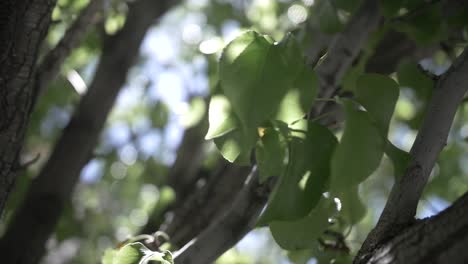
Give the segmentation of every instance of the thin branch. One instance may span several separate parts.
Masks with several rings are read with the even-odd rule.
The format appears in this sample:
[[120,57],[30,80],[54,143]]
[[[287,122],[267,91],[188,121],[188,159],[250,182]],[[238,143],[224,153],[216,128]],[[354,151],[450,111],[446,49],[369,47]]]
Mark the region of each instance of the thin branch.
[[[141,0],[132,3],[124,26],[119,32],[107,38],[95,76],[89,90],[82,99],[72,119],[64,130],[49,159],[37,177],[33,180],[23,203],[18,209],[5,234],[0,241],[0,252],[2,252],[2,263],[38,263],[45,250],[46,241],[53,232],[66,202],[70,200],[75,186],[78,181],[81,170],[88,161],[96,144],[108,114],[112,107],[119,91],[125,82],[127,73],[137,57],[140,45],[148,29],[156,19],[168,10],[176,1],[165,1]],[[28,253],[24,255],[24,248],[28,249]]]
[[254,167],[244,187],[230,208],[204,231],[198,236],[188,243],[181,249],[175,253],[175,262],[179,264],[206,263],[213,263],[220,255],[233,246],[248,232],[254,227],[256,220],[267,200],[272,187],[271,181],[265,184],[260,184],[258,178],[258,170]]
[[371,251],[381,242],[390,238],[403,228],[413,222],[418,203],[429,176],[442,149],[445,147],[449,131],[458,107],[468,89],[468,47],[463,52],[454,62],[447,72],[440,77],[437,83],[422,126],[418,134],[411,150],[412,161],[408,167],[404,176],[396,182],[393,187],[382,214],[377,225],[369,235],[360,251],[358,255],[359,259],[364,259],[368,258]]
[[[339,83],[363,47],[372,31],[377,28],[381,17],[378,6],[378,1],[374,0],[365,0],[358,10],[353,16],[343,31],[335,36],[327,53],[322,63],[316,68],[319,79],[319,98],[330,98],[336,91]],[[325,106],[325,102],[317,102],[309,115],[311,119],[312,117],[320,114]]]
[[62,65],[65,60],[70,54],[80,43],[92,26],[104,17],[104,15],[99,13],[104,10],[105,4],[105,0],[93,0],[84,8],[70,27],[65,33],[62,39],[58,43],[50,52],[46,54],[39,67],[36,75],[37,81],[34,101],[36,101],[40,95],[44,93],[46,86],[58,76]]

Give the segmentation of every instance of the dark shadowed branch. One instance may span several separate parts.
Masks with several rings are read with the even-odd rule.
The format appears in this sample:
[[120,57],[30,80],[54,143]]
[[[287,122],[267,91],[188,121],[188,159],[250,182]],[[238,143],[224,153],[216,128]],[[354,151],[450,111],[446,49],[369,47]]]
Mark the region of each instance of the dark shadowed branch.
[[379,243],[396,235],[401,229],[413,222],[418,203],[429,176],[441,151],[446,145],[447,137],[451,127],[457,109],[468,89],[468,49],[465,49],[463,53],[455,60],[447,72],[440,77],[437,83],[431,100],[428,107],[423,124],[419,131],[410,153],[412,157],[412,161],[408,167],[404,176],[396,182],[393,187],[383,212],[377,225],[369,235],[360,251],[358,255],[358,259],[366,260],[370,257],[370,253]]
[[248,178],[244,187],[239,193],[231,206],[206,229],[199,235],[187,244],[175,254],[175,262],[179,264],[211,263],[217,259],[220,255],[233,246],[247,233],[253,228],[259,215],[267,200],[272,187],[271,182],[264,184],[259,183],[257,170],[254,168]]
[[142,228],[141,233],[154,233],[164,221],[164,217],[166,213],[183,206],[185,200],[189,196],[197,191],[196,182],[204,175],[208,173],[201,169],[205,156],[204,149],[205,143],[204,136],[207,130],[207,122],[206,118],[196,125],[185,130],[182,141],[177,151],[177,156],[167,175],[167,185],[173,189],[176,195],[176,201],[162,210],[155,210],[151,215],[146,225]]
[[226,205],[230,205],[244,185],[245,180],[250,171],[250,167],[240,167],[234,164],[230,164],[226,161],[221,161],[218,167],[206,181],[205,185],[185,199],[184,203],[173,211],[169,220],[162,226],[161,230],[169,235],[171,243],[180,247],[199,234],[215,219],[225,210]]
[[[23,203],[18,209],[12,221],[0,243],[0,252],[2,252],[2,262],[27,264],[32,263],[38,263],[43,254],[47,239],[53,232],[66,202],[70,199],[75,185],[79,178],[80,172],[91,156],[107,117],[113,105],[118,92],[125,82],[127,73],[138,55],[139,47],[148,28],[152,25],[156,18],[160,17],[176,1],[163,1],[142,0],[131,3],[127,19],[122,29],[114,35],[107,38],[104,44],[103,51],[96,73],[89,90],[82,99],[72,119],[64,130],[49,159],[39,174],[33,181]],[[28,254],[24,254],[24,248],[28,248]]]

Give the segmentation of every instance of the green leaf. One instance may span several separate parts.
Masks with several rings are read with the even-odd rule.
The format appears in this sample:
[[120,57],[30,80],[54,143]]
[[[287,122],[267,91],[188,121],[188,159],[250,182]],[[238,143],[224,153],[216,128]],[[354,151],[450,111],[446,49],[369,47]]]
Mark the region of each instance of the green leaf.
[[207,140],[222,136],[236,128],[237,123],[231,109],[230,103],[226,97],[222,95],[213,95],[210,101],[209,108],[209,129],[205,137]]
[[322,31],[326,33],[333,34],[338,32],[342,30],[343,26],[338,17],[336,8],[333,5],[331,1],[321,1],[318,8],[318,14],[319,26],[321,30]]
[[140,264],[142,259],[151,251],[142,244],[143,243],[135,242],[135,243],[131,243],[124,246],[117,252],[114,256],[113,264]]
[[390,121],[399,95],[399,91],[398,84],[392,79],[386,76],[378,74],[364,74],[359,77],[357,81],[356,95],[356,99],[367,111],[382,133],[382,136],[386,138]]
[[358,186],[349,186],[349,188],[343,191],[337,195],[340,199],[341,205],[340,215],[347,221],[349,225],[353,225],[359,222],[366,214],[367,210],[365,206],[362,202],[359,196],[358,191]]
[[286,140],[282,134],[272,128],[268,128],[264,130],[264,134],[261,139],[257,144],[256,151],[256,158],[260,176],[260,182],[264,182],[268,177],[282,175],[287,163],[287,148],[288,146]]
[[162,264],[174,264],[172,254],[168,251],[167,250],[163,252],[152,252],[150,255],[146,256],[144,261],[147,261],[144,263],[149,263],[149,261],[157,261]]
[[289,124],[302,118],[308,113],[312,106],[317,95],[318,87],[318,79],[317,75],[310,67],[304,66],[297,77],[292,86],[289,90],[286,95],[281,102],[276,118],[278,120],[280,120]]
[[315,207],[321,195],[326,189],[328,182],[328,178],[330,174],[329,161],[336,145],[336,139],[332,133],[326,128],[314,123],[309,123],[307,131],[304,131],[304,138],[292,137],[289,146],[289,162],[286,169],[275,188],[265,211],[259,219],[259,225],[263,225],[274,220],[293,220],[307,215],[311,209]]
[[382,136],[380,131],[373,123],[370,118],[368,113],[356,109],[352,102],[348,100],[343,100],[345,112],[346,123],[342,138],[333,155],[331,162],[331,191],[342,191],[357,185],[368,177],[378,166],[383,155],[386,141]]
[[388,141],[386,145],[385,152],[385,153],[392,161],[394,169],[394,174],[396,178],[399,178],[404,175],[404,174],[409,163],[411,159],[411,155],[405,151],[402,150],[391,143],[393,142]]
[[235,162],[239,164],[246,165],[250,165],[250,153],[252,148],[254,147],[258,137],[257,130],[248,131],[244,132],[238,128],[220,137],[215,138],[214,142],[223,157],[230,162]]
[[105,254],[103,258],[103,264],[146,264],[152,261],[157,261],[162,264],[173,264],[173,260],[172,255],[169,251],[159,252],[149,250],[146,246],[139,242],[133,242],[135,243],[130,243],[124,246],[118,250],[106,250]]
[[400,86],[409,88],[413,89],[418,97],[424,101],[426,101],[430,98],[434,85],[434,81],[425,74],[422,71],[417,65],[416,63],[408,61],[404,61],[398,66],[397,71],[397,76]]
[[117,254],[118,250],[112,249],[106,249],[103,256],[102,260],[102,264],[113,264],[114,262],[115,255]]
[[289,65],[288,63],[295,60],[292,58],[288,58],[287,43],[280,45],[274,45],[269,42],[262,36],[252,31],[248,31],[231,42],[224,50],[219,63],[219,71],[221,86],[232,107],[233,111],[240,120],[241,124],[247,131],[257,127],[262,123],[271,118],[277,110],[280,103],[297,74],[297,66]]
[[270,230],[275,240],[283,249],[292,250],[309,249],[313,247],[318,239],[329,226],[328,219],[337,212],[334,202],[328,199],[322,199],[316,208],[311,211],[308,215],[300,219],[293,221],[274,221],[270,223]]

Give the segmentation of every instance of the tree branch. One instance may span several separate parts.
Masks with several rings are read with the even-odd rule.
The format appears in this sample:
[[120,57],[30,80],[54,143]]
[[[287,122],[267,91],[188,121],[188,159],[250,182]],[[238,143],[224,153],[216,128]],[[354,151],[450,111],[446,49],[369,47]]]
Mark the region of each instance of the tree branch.
[[175,209],[172,213],[171,219],[162,226],[161,230],[169,235],[171,244],[181,247],[199,234],[215,219],[221,214],[228,203],[230,205],[242,188],[247,177],[251,169],[248,167],[240,167],[234,164],[230,164],[225,161],[221,161],[219,167],[209,178],[204,186],[185,199],[184,203],[179,207]]
[[371,263],[375,264],[380,263],[410,264],[431,263],[441,263],[462,264],[468,262],[468,252],[465,247],[468,243],[468,191],[450,207],[437,215],[430,218],[421,220],[401,233],[397,236],[377,249],[367,263]]
[[21,150],[29,118],[33,92],[32,85],[34,81],[35,66],[39,50],[49,26],[51,13],[56,1],[52,0],[2,0],[0,5],[0,129],[0,215],[2,214],[6,201],[15,179],[15,169],[18,165],[19,154]]
[[[262,185],[258,183],[257,172],[255,168],[252,171],[253,176],[249,177],[246,184],[237,197],[234,204],[225,214],[221,214],[212,224],[199,235],[177,252],[175,259],[177,263],[185,264],[196,263],[208,263],[212,262],[226,250],[233,246],[252,228],[261,210],[265,204],[271,189],[271,184]],[[322,90],[335,90],[338,82],[356,57],[359,52],[369,33],[377,25],[379,18],[376,1],[367,1],[351,21],[345,31],[336,36],[334,39],[327,58],[318,66],[317,70],[319,73]],[[313,46],[308,49],[308,63],[312,66],[320,55],[323,45],[327,42],[327,38],[323,38],[321,42],[314,42]],[[343,41],[347,44],[352,43],[352,51],[343,46]],[[335,76],[335,74],[339,74],[336,78],[330,81],[329,76]],[[262,190],[259,197],[258,189]]]
[[[330,98],[335,92],[339,83],[342,79],[344,75],[360,52],[370,33],[377,27],[381,17],[379,13],[378,1],[374,0],[365,0],[358,10],[347,24],[345,29],[334,37],[326,56],[322,63],[318,65],[316,70],[319,78],[319,98]],[[314,107],[310,116],[317,116],[322,112],[325,102],[317,102]]]
[[37,83],[36,84],[35,98],[33,98],[34,102],[44,93],[46,86],[58,76],[62,65],[65,60],[70,54],[80,43],[90,28],[100,20],[105,17],[101,14],[99,17],[99,13],[104,10],[105,5],[104,0],[93,0],[84,8],[59,42],[51,51],[46,54],[39,67],[36,76]]
[[204,118],[204,120],[200,121],[196,126],[186,129],[182,141],[177,151],[177,156],[175,161],[167,175],[167,185],[173,189],[176,195],[176,201],[163,210],[155,210],[151,215],[146,225],[142,228],[141,233],[153,233],[157,230],[164,220],[164,214],[183,206],[184,202],[188,196],[196,191],[196,183],[204,173],[200,168],[206,155],[203,150],[205,143],[204,136],[206,132],[207,118]]
[[368,259],[370,252],[380,243],[394,236],[402,228],[413,222],[419,200],[435,163],[441,151],[446,144],[447,137],[457,109],[468,89],[468,47],[463,52],[453,63],[447,72],[441,76],[437,83],[422,126],[419,132],[411,150],[412,161],[408,167],[404,176],[395,183],[377,225],[369,235],[359,253],[357,259]]
[[233,246],[248,232],[254,227],[256,220],[267,200],[273,184],[260,184],[258,178],[258,170],[254,167],[246,182],[244,187],[238,195],[231,207],[198,236],[188,243],[181,249],[175,253],[175,262],[179,264],[204,263],[213,263],[220,255]]
[[[102,55],[93,81],[88,92],[82,99],[73,117],[65,129],[46,164],[39,175],[33,180],[23,203],[17,211],[15,216],[0,243],[0,252],[2,252],[2,261],[6,263],[19,263],[23,264],[38,263],[43,253],[47,240],[54,230],[66,202],[70,200],[75,185],[79,178],[80,172],[83,167],[88,161],[95,146],[107,116],[121,87],[125,82],[127,73],[137,56],[140,45],[147,30],[152,24],[156,18],[161,16],[175,1],[140,0],[131,4],[125,25],[119,32],[106,40]],[[24,248],[28,248],[28,254],[24,254]]]

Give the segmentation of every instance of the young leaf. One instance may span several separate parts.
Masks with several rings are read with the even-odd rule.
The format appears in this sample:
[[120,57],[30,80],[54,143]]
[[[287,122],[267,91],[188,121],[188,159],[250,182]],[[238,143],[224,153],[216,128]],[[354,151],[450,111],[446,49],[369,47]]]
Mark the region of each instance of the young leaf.
[[101,261],[102,263],[103,264],[114,264],[114,260],[116,253],[117,255],[118,250],[112,249],[108,248],[110,249],[106,249],[103,256]]
[[173,264],[173,260],[172,255],[169,251],[161,252],[152,251],[140,242],[133,242],[135,243],[130,243],[124,246],[118,250],[107,250],[103,258],[103,264],[146,264],[152,261],[157,261],[162,264]]
[[382,136],[380,131],[372,122],[368,113],[356,109],[350,100],[344,100],[344,106],[346,119],[346,123],[343,135],[340,143],[337,147],[333,155],[331,162],[331,191],[342,191],[358,184],[366,179],[378,166],[383,155],[386,141]]
[[126,245],[123,247],[114,255],[113,264],[140,264],[141,260],[143,259],[145,255],[146,255],[151,251],[142,244],[143,243],[136,242],[135,243],[131,243]]
[[359,77],[357,81],[356,94],[356,99],[367,111],[381,132],[383,137],[387,137],[388,128],[399,94],[398,84],[392,79],[386,76],[378,74],[364,74]]
[[321,195],[325,190],[328,182],[329,172],[329,161],[336,144],[336,139],[332,133],[326,128],[314,123],[309,123],[307,131],[303,131],[305,138],[292,137],[289,146],[289,161],[285,173],[281,176],[265,211],[259,220],[259,226],[275,220],[295,220],[308,214],[311,209],[315,207]]
[[270,230],[276,242],[284,249],[290,250],[309,249],[313,247],[320,236],[329,226],[328,221],[329,218],[336,213],[336,207],[332,200],[322,199],[319,203],[316,208],[311,211],[308,215],[300,219],[293,221],[274,221],[270,223]]

